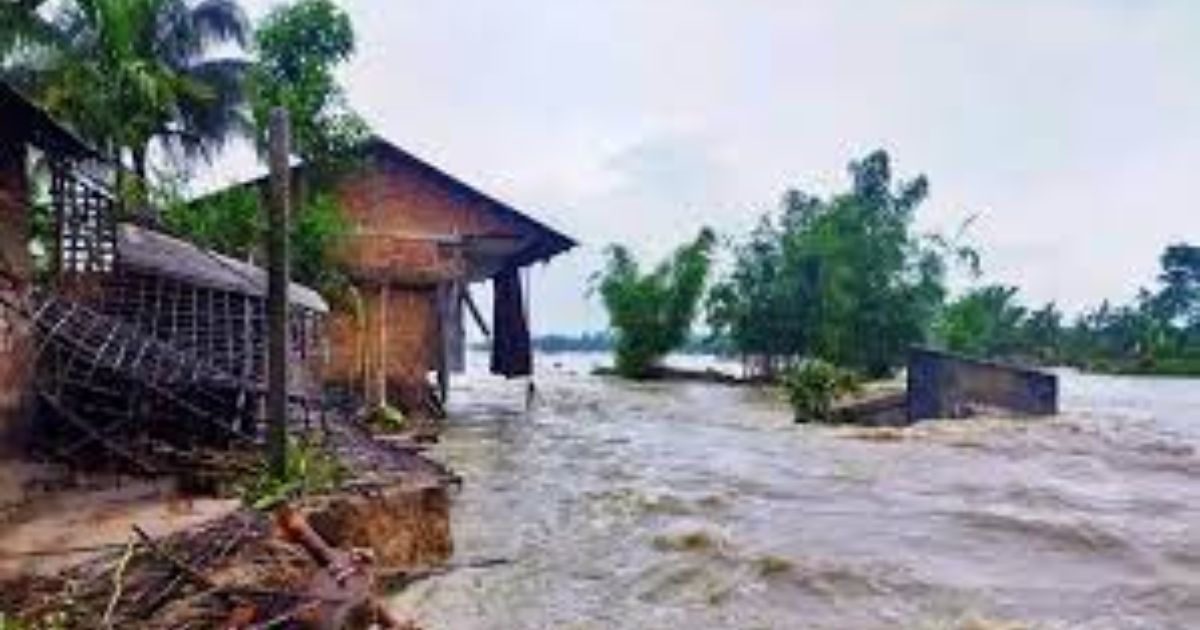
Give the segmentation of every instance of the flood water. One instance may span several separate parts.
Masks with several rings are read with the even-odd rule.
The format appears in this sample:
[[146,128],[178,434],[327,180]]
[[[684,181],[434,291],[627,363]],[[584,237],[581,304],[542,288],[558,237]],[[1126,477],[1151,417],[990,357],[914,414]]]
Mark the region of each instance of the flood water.
[[[793,426],[786,408],[770,394],[750,389],[694,384],[630,384],[586,375],[586,370],[560,365],[539,375],[540,403],[527,415],[521,385],[473,378],[459,387],[454,417],[434,454],[465,476],[453,511],[457,571],[415,585],[396,599],[399,607],[432,629],[737,628],[893,628],[978,630],[1000,628],[1163,629],[1200,628],[1200,385],[1198,381],[1063,376],[1063,417],[1036,421],[978,420],[928,423],[906,430]],[[472,562],[504,558],[505,564],[470,569]]]

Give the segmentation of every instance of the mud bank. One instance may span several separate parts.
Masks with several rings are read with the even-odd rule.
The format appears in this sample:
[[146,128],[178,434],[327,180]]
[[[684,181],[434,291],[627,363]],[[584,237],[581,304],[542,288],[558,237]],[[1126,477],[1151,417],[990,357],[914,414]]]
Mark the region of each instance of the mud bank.
[[457,563],[481,557],[506,557],[510,564],[451,573],[413,586],[393,601],[434,629],[621,628],[751,628],[970,629],[994,628],[1179,629],[1200,627],[1200,425],[1194,425],[1200,390],[1157,381],[1128,381],[1063,375],[1063,417],[1027,422],[976,419],[884,429],[795,426],[781,401],[754,389],[671,383],[628,385],[610,379],[550,374],[540,381],[540,407],[530,414],[515,413],[522,401],[511,386],[481,381],[466,384],[457,398],[493,402],[459,407],[434,455],[464,475],[463,491],[452,509]]
[[24,490],[25,500],[9,503],[0,531],[0,611],[30,623],[73,628],[117,627],[160,628],[195,627],[244,627],[299,622],[301,627],[344,627],[365,627],[385,614],[377,599],[391,585],[405,585],[407,576],[422,575],[445,562],[453,551],[449,514],[452,477],[445,468],[406,449],[396,449],[360,431],[343,427],[329,436],[326,443],[353,475],[337,492],[296,500],[272,514],[242,508],[237,500],[188,497],[167,482],[108,480],[87,476],[88,487],[32,492]]
[[[101,626],[151,628],[250,626],[303,619],[302,627],[343,628],[331,620],[353,615],[360,621],[344,627],[365,627],[373,618],[372,597],[381,594],[380,578],[416,573],[445,562],[451,551],[447,487],[438,485],[404,484],[364,492],[356,491],[305,500],[276,515],[274,525],[269,514],[238,508],[163,535],[150,534],[137,520],[151,515],[141,511],[109,518],[110,527],[99,533],[116,535],[116,523],[125,524],[124,538],[105,550],[94,544],[87,560],[52,570],[40,564],[47,556],[29,559],[36,563],[0,581],[0,608],[13,618],[57,627],[92,628]],[[62,542],[74,546],[97,535],[76,521],[75,535]]]

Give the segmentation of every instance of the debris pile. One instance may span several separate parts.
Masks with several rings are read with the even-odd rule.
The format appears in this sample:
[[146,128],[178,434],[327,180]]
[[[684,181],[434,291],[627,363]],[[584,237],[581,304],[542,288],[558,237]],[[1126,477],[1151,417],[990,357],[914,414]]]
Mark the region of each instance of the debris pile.
[[394,618],[381,604],[373,550],[337,547],[313,529],[300,511],[284,507],[272,517],[244,510],[195,530],[155,540],[134,526],[128,546],[51,578],[26,576],[17,583],[0,585],[0,607],[25,622],[75,628],[116,627],[162,628],[207,627],[238,628],[297,627],[312,628],[416,628],[412,623]]

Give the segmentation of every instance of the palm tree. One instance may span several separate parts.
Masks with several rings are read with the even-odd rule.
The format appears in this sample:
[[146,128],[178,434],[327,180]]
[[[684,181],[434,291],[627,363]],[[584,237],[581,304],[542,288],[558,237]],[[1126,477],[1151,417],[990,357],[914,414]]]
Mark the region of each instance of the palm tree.
[[245,131],[243,78],[249,63],[238,55],[215,55],[218,48],[236,51],[244,49],[249,31],[248,21],[236,0],[67,0],[48,15],[39,0],[21,0],[26,10],[12,10],[0,17],[0,27],[15,23],[19,28],[9,30],[10,50],[0,69],[5,79],[26,87],[46,107],[110,155],[129,165],[143,184],[148,174],[150,152],[156,145],[168,153],[190,159],[208,159],[233,133]]

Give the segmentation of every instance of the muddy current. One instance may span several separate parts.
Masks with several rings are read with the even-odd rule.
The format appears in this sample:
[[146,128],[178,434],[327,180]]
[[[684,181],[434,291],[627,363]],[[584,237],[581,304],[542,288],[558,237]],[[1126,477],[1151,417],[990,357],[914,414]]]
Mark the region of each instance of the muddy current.
[[1200,382],[1062,375],[1063,416],[1037,421],[988,420],[933,422],[902,430],[796,426],[776,396],[752,389],[696,384],[628,384],[560,367],[540,374],[537,404],[526,414],[523,387],[475,377],[460,385],[448,430],[433,453],[465,477],[452,514],[458,569],[410,587],[395,603],[433,629],[747,628],[894,628],[982,630],[1003,628],[1164,629],[1200,627]]

